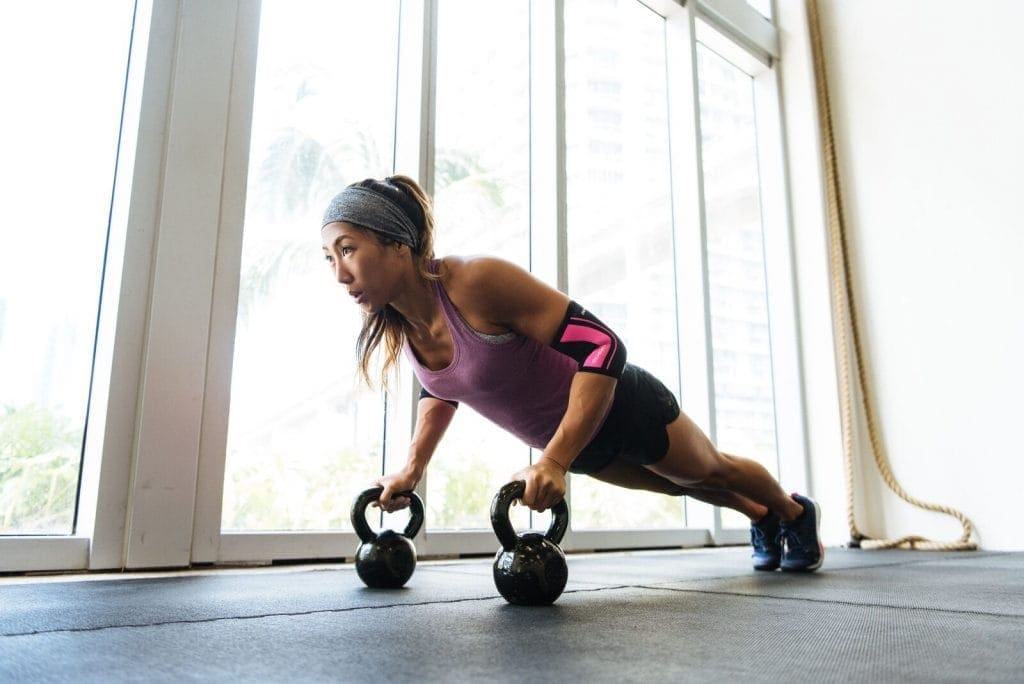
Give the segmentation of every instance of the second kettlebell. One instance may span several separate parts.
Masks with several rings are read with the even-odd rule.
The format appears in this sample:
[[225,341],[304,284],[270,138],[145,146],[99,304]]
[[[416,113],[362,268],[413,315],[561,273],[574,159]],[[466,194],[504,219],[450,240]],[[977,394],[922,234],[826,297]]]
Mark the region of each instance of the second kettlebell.
[[501,545],[496,555],[493,567],[495,585],[503,597],[512,604],[525,605],[549,605],[559,597],[567,583],[568,571],[565,556],[558,544],[567,530],[569,521],[568,507],[564,499],[552,508],[552,519],[546,534],[528,533],[521,536],[516,534],[509,519],[509,507],[513,500],[521,498],[525,491],[525,483],[520,480],[503,485],[493,500],[491,510],[492,525]]
[[410,518],[404,531],[400,533],[387,529],[377,533],[373,532],[366,520],[365,512],[368,505],[380,497],[384,488],[378,486],[364,491],[354,501],[351,512],[351,520],[353,527],[361,541],[356,553],[356,573],[369,588],[398,588],[403,586],[412,575],[416,565],[416,551],[412,539],[418,532],[424,520],[423,502],[415,492],[410,491],[399,494],[410,498]]

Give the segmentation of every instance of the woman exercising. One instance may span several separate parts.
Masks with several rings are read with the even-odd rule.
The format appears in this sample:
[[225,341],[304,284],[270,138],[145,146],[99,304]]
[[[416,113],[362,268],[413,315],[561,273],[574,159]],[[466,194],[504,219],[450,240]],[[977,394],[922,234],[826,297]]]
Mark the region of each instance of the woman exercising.
[[323,252],[335,278],[363,312],[363,326],[356,342],[362,373],[367,382],[373,353],[383,347],[382,378],[404,352],[422,386],[416,423],[405,467],[376,481],[383,489],[378,505],[389,512],[408,505],[408,499],[394,493],[415,489],[461,401],[542,453],[535,463],[510,478],[526,482],[522,503],[537,512],[546,510],[564,498],[567,472],[585,474],[619,486],[677,496],[684,495],[739,511],[750,518],[755,569],[816,571],[824,558],[818,532],[820,514],[816,502],[802,495],[787,495],[766,469],[755,461],[721,453],[680,409],[675,398],[662,383],[641,368],[626,362],[626,347],[613,331],[585,308],[511,263],[490,257],[434,257],[431,201],[415,181],[403,175],[380,180],[368,179],[347,187],[330,202],[322,221]]

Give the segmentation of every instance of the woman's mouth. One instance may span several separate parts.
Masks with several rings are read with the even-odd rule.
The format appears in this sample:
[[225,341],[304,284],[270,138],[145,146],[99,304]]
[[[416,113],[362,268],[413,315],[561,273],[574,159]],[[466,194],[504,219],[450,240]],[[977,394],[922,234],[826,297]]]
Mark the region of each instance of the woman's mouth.
[[364,292],[360,291],[355,291],[349,293],[357,305],[363,303],[365,296]]

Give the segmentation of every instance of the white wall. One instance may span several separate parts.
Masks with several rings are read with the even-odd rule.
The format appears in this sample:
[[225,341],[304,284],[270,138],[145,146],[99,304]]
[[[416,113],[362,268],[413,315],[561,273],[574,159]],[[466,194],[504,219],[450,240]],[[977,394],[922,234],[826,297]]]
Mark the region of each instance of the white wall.
[[[952,0],[820,0],[820,11],[846,215],[851,236],[857,295],[884,444],[897,478],[912,496],[959,509],[973,521],[984,549],[1021,550],[1024,540],[1016,505],[1024,498],[1024,448],[1020,431],[1024,418],[1024,220],[1020,209],[1024,190],[1024,44],[1020,40],[1024,3],[1008,0],[965,3]],[[945,541],[961,535],[955,519],[913,508],[890,494],[869,462],[858,468],[857,513],[861,530],[874,538],[918,534]],[[830,474],[823,494],[829,507],[846,508],[834,485],[836,453],[813,453],[811,470]],[[782,13],[791,21],[801,19],[803,2],[781,0]],[[800,28],[790,25],[789,38],[801,43]],[[815,404],[818,397],[808,390],[808,406]],[[871,458],[864,442],[860,453]],[[826,517],[835,524],[837,510]]]

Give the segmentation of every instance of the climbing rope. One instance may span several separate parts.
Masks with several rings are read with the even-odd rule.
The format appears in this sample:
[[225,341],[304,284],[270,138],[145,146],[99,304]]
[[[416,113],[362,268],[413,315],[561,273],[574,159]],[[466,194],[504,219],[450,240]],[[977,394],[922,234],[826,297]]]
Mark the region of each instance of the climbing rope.
[[[965,515],[952,508],[925,502],[909,495],[897,481],[893,473],[879,436],[872,393],[868,384],[857,312],[854,299],[847,231],[843,218],[842,203],[818,12],[817,0],[807,0],[807,7],[826,175],[826,191],[833,322],[837,350],[844,460],[847,491],[847,514],[852,544],[867,549],[877,549],[902,547],[927,550],[972,550],[978,547],[971,540],[974,526]],[[886,539],[870,539],[857,528],[854,510],[854,429],[851,369],[851,360],[855,369],[874,460],[887,486],[903,500],[922,509],[949,515],[959,520],[963,528],[963,535],[955,542],[937,542],[915,535]]]

